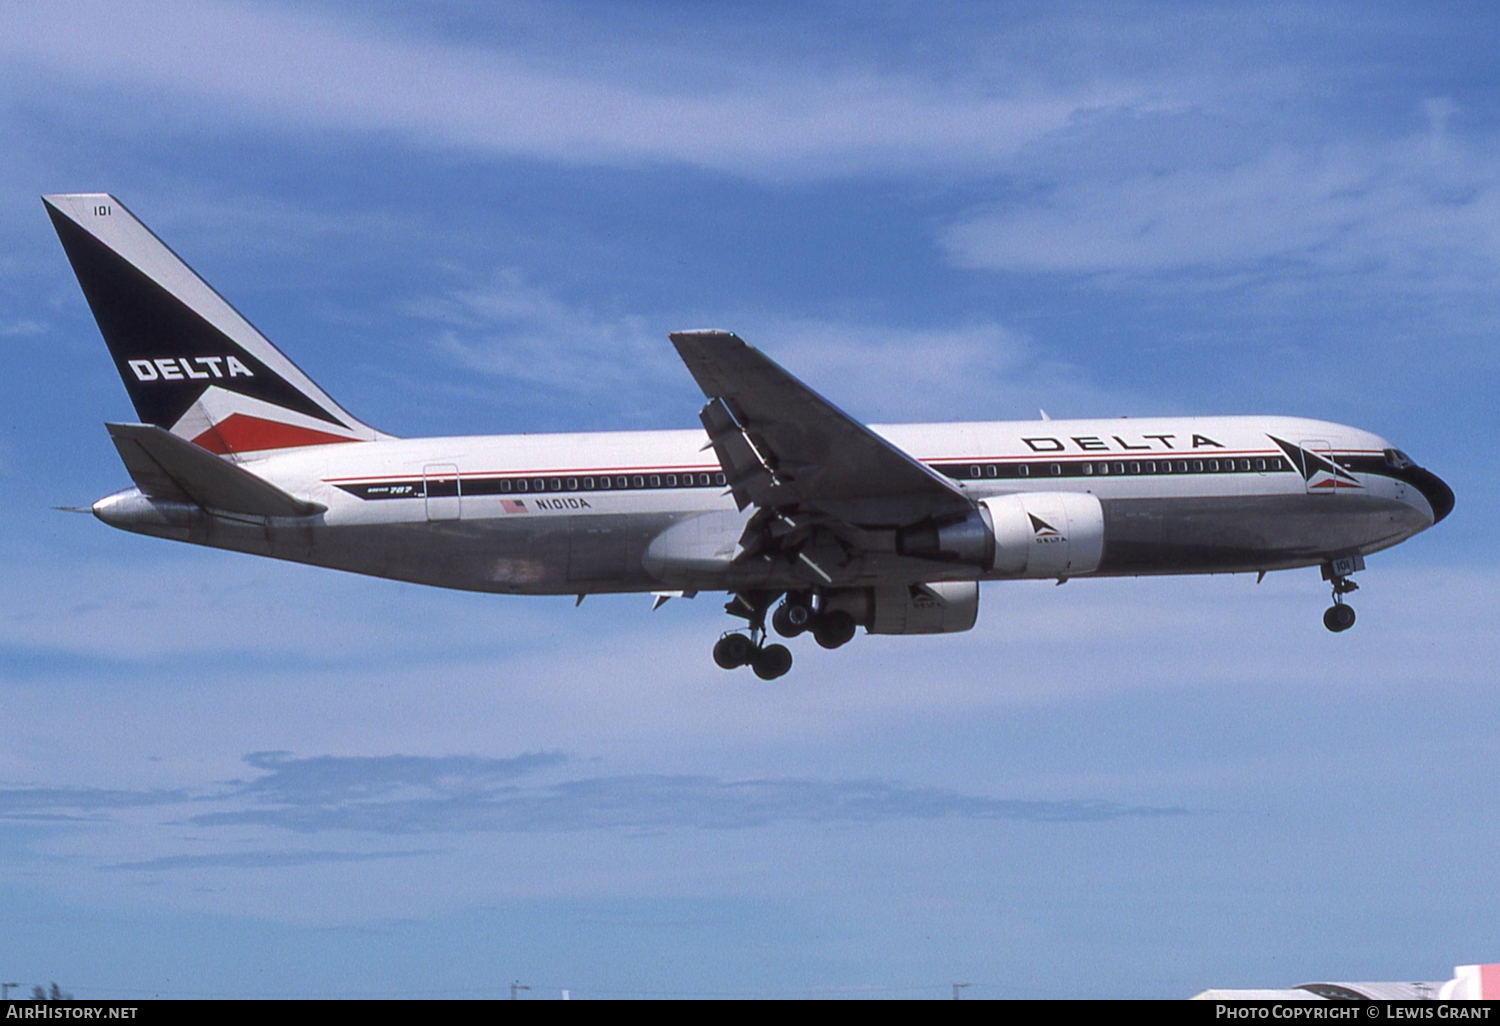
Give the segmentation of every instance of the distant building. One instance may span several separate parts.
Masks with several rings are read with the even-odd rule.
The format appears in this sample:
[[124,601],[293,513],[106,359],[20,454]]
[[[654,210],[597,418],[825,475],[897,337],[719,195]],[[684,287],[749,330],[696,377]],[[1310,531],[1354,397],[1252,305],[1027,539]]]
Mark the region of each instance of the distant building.
[[1338,981],[1307,983],[1284,989],[1208,989],[1194,996],[1193,1000],[1243,1001],[1401,1000],[1500,1000],[1500,963],[1456,966],[1453,979],[1446,981],[1408,982],[1356,982]]

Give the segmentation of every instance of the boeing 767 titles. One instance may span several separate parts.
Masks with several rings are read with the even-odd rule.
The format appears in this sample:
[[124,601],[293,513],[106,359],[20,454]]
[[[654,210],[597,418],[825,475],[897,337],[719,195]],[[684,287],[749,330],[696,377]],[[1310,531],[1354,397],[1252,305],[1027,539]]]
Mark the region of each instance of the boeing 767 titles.
[[824,648],[842,647],[862,627],[873,635],[965,632],[976,623],[981,580],[1268,571],[1319,566],[1333,593],[1323,623],[1338,633],[1356,620],[1346,600],[1366,556],[1410,538],[1448,515],[1455,497],[1444,482],[1376,434],[1326,421],[1276,416],[865,425],[850,417],[737,336],[720,330],[683,331],[668,336],[707,399],[694,430],[400,439],[367,426],[338,405],[113,197],[104,193],[44,196],[51,219],[140,420],[106,425],[135,486],[98,500],[92,510],[104,523],[133,532],[439,587],[518,594],[654,593],[659,597],[726,591],[726,611],[747,624],[720,637],[712,653],[722,668],[749,666],[765,680],[786,674],[793,658],[784,644],[768,644],[767,624],[788,639],[807,632]]

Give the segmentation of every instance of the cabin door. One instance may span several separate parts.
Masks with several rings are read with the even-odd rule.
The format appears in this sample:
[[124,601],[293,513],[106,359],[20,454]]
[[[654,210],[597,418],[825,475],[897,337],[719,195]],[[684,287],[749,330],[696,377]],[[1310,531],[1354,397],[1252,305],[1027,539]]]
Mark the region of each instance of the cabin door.
[[1303,440],[1298,443],[1303,452],[1302,460],[1306,465],[1298,468],[1303,473],[1306,491],[1310,494],[1333,495],[1336,489],[1335,477],[1327,470],[1332,466],[1332,447],[1329,442],[1322,440]]
[[423,467],[424,491],[427,521],[432,522],[460,520],[462,499],[460,475],[455,464],[432,464]]

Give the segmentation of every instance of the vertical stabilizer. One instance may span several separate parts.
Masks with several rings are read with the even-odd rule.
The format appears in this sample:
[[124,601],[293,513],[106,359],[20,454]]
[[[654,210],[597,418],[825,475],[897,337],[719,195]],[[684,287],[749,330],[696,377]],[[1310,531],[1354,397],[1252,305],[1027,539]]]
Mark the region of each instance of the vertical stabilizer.
[[43,196],[45,206],[141,421],[165,429],[219,455],[358,441],[375,441],[385,436],[349,415],[110,194],[105,194],[70,194]]

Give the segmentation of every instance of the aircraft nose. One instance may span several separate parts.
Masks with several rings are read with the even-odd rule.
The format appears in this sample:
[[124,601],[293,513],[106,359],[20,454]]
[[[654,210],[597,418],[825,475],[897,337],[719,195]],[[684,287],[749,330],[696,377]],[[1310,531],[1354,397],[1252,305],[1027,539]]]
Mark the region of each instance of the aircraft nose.
[[1450,514],[1455,504],[1454,491],[1441,479],[1430,471],[1420,468],[1411,468],[1406,479],[1424,496],[1433,512],[1435,523],[1440,522]]

